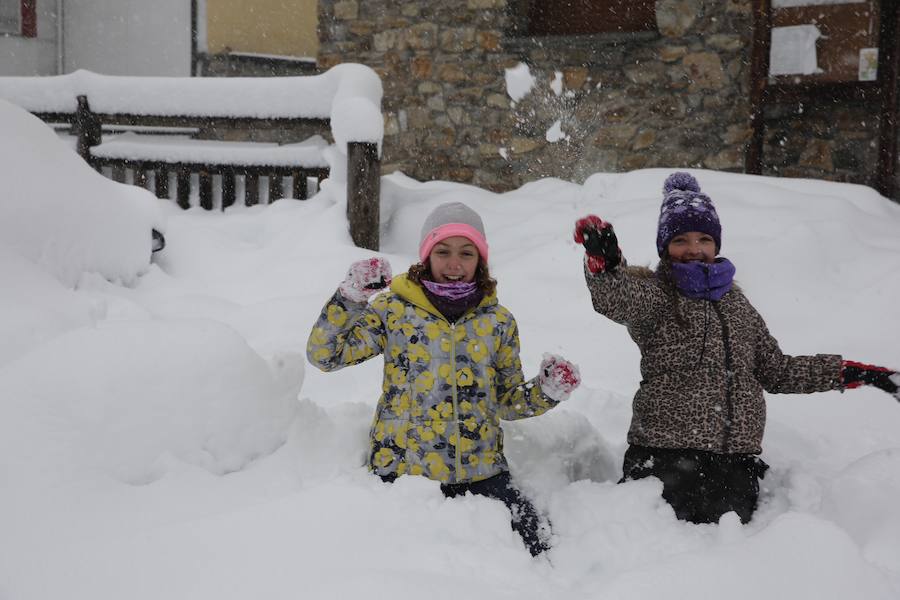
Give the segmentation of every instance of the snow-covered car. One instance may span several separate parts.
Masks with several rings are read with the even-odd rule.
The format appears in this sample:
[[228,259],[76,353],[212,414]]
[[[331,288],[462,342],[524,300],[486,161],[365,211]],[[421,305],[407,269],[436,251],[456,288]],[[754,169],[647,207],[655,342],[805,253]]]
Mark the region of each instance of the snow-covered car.
[[152,252],[164,246],[164,219],[159,200],[147,190],[111,181],[94,170],[80,157],[47,125],[26,111],[8,102],[0,100],[0,196],[0,244],[51,272],[65,285],[74,285],[84,273],[95,272],[109,280],[130,281],[149,267]]

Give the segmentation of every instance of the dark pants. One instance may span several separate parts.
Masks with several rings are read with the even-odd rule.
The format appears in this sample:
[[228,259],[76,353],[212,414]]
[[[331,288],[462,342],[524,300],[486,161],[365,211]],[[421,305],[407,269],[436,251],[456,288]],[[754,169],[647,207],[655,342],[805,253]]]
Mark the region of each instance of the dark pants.
[[[538,514],[531,502],[516,488],[510,483],[510,476],[508,472],[503,472],[490,478],[476,482],[455,484],[442,484],[440,488],[444,495],[449,498],[463,495],[467,492],[499,500],[507,506],[512,515],[511,525],[513,530],[521,536],[533,557],[550,548],[549,544],[543,540],[540,534],[541,528],[541,522]],[[396,480],[396,476],[380,477],[385,481],[391,483]]]
[[756,456],[751,454],[721,454],[691,449],[664,449],[631,445],[626,452],[623,463],[623,477],[620,482],[654,476],[663,482],[662,496],[673,508],[678,519],[699,523],[716,523],[722,515],[730,511],[736,512],[743,523],[749,522],[756,508],[759,494],[759,479],[763,477],[768,466]]

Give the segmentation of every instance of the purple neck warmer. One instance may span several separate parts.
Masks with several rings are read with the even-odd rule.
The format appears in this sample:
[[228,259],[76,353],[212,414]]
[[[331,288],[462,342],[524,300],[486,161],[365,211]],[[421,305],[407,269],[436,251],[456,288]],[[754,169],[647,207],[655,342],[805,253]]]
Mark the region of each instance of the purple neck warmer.
[[423,279],[421,279],[422,284],[433,294],[452,301],[460,300],[472,294],[477,289],[477,283],[473,281],[468,283],[463,282],[443,283],[439,283]]
[[671,273],[676,286],[682,294],[689,298],[718,301],[731,289],[736,268],[727,258],[717,258],[715,263],[709,264],[697,262],[687,263],[671,262]]
[[420,279],[424,292],[433,305],[451,322],[455,323],[458,319],[471,309],[479,305],[484,296],[484,292],[478,288],[476,282],[466,283],[441,284],[424,279]]

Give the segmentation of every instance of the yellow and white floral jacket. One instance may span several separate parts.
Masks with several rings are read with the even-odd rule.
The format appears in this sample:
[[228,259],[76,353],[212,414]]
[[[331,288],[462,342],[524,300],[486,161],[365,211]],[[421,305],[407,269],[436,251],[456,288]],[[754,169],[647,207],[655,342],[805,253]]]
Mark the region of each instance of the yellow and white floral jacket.
[[371,431],[370,468],[380,476],[414,474],[451,484],[482,480],[507,470],[499,419],[512,420],[539,415],[558,404],[543,394],[537,377],[525,383],[519,356],[519,340],[515,319],[507,309],[497,303],[496,294],[487,295],[478,306],[452,324],[431,304],[420,286],[401,275],[394,279],[388,292],[381,293],[369,305],[347,301],[338,291],[326,304],[309,337],[306,353],[310,362],[325,372],[356,364],[383,353],[385,376]]

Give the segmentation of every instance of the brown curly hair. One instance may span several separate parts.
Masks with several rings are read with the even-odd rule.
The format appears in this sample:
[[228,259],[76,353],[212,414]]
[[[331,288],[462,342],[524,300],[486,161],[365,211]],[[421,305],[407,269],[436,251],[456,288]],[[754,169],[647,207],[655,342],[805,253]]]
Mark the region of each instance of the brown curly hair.
[[[487,265],[480,259],[476,268],[474,280],[477,284],[479,289],[488,295],[494,292],[497,284],[496,280],[491,277]],[[420,262],[413,265],[411,265],[407,273],[407,278],[411,281],[417,284],[421,284],[422,278],[433,282],[433,276],[430,270],[430,264],[424,264]]]

